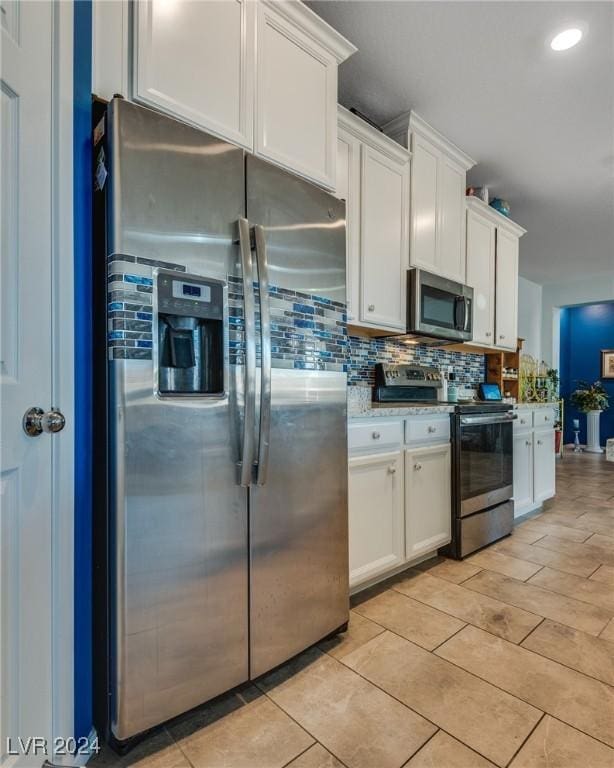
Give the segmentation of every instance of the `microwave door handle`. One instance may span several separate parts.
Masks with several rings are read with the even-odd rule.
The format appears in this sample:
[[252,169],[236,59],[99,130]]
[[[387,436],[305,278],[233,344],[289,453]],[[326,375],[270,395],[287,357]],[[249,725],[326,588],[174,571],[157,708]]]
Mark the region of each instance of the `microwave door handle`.
[[466,333],[469,329],[469,326],[471,314],[471,300],[463,296],[464,309],[465,307],[464,316],[464,320],[463,329]]
[[[466,306],[464,297],[460,296],[456,296],[454,306],[454,322],[455,330],[463,330],[466,319]],[[461,315],[460,307],[463,307],[462,313]]]
[[264,228],[257,224],[254,228],[254,234],[259,285],[260,316],[261,322],[261,377],[260,418],[256,481],[258,485],[265,485],[268,473],[271,413],[271,337],[268,268],[266,240]]
[[241,217],[238,221],[239,233],[239,241],[242,271],[244,303],[245,348],[244,385],[244,405],[243,438],[241,457],[239,464],[239,485],[246,487],[251,486],[254,455],[255,407],[256,359],[255,312],[255,302],[253,282],[253,267],[249,223],[247,219]]

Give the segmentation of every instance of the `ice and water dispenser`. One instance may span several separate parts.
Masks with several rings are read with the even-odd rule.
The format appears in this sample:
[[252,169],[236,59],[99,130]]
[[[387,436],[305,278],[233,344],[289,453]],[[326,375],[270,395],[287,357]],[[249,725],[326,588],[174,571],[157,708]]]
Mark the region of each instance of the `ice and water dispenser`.
[[158,393],[163,396],[223,396],[225,388],[224,371],[224,283],[190,274],[159,272],[157,279],[157,317]]

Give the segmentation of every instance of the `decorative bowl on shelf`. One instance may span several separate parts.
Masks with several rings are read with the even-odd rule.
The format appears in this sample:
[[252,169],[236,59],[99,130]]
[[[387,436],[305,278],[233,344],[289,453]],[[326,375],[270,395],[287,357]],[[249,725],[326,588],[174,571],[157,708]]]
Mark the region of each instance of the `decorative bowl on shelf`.
[[490,206],[492,207],[500,213],[508,217],[510,216],[510,206],[508,202],[497,197],[490,202]]

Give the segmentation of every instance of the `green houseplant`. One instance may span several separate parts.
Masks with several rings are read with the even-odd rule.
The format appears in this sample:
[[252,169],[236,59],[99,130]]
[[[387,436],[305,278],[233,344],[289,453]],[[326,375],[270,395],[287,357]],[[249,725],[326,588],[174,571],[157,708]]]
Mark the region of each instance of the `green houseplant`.
[[578,388],[571,394],[570,401],[572,405],[587,416],[587,442],[586,451],[592,453],[603,453],[600,443],[600,429],[599,424],[601,412],[609,407],[608,395],[599,380],[591,384],[583,381],[578,381]]
[[599,380],[591,384],[584,381],[578,381],[578,388],[571,394],[570,401],[573,406],[583,413],[588,413],[592,411],[601,411],[606,410],[609,406],[608,395]]

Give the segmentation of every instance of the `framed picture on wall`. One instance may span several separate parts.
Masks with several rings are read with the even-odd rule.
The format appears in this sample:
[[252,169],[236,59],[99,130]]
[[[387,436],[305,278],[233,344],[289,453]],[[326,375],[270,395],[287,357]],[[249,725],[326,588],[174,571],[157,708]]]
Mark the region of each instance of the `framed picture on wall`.
[[601,379],[614,379],[614,349],[601,351]]

